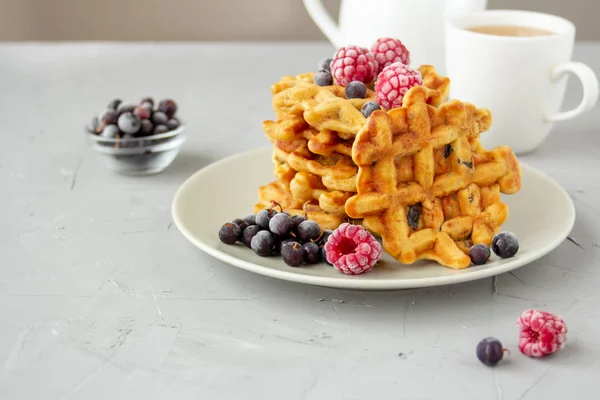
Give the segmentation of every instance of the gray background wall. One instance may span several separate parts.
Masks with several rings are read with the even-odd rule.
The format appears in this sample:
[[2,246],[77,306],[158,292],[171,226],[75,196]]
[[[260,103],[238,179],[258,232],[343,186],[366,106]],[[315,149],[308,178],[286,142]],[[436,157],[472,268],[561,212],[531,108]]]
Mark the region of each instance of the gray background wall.
[[[155,41],[172,40],[319,40],[325,39],[305,11],[301,0],[0,0],[0,41],[37,40],[151,40]],[[489,0],[489,8],[510,8],[535,10],[557,14],[572,20],[577,26],[577,40],[600,40],[600,0]],[[340,0],[323,0],[329,10],[337,14]]]

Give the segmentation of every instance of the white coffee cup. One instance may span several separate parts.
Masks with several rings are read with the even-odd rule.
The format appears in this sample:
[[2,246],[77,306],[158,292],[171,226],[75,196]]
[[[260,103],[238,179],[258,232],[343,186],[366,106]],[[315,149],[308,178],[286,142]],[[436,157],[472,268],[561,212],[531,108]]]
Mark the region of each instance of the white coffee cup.
[[444,21],[447,17],[471,11],[484,10],[488,4],[486,0],[342,0],[339,13],[339,27],[332,19],[323,6],[320,0],[303,0],[308,13],[327,38],[336,48],[351,44],[369,48],[374,41],[381,37],[389,37],[398,38],[407,47],[411,54],[411,64],[417,67],[423,64],[430,64],[436,66],[438,70],[443,72],[444,64]]
[[[588,66],[571,60],[575,37],[575,27],[570,21],[557,16],[535,12],[511,10],[487,10],[448,18],[446,26],[446,74],[450,79],[450,97],[472,103],[481,108],[488,108],[492,114],[492,128],[481,136],[482,145],[489,148],[507,144],[518,154],[528,153],[539,147],[547,137],[555,122],[573,118],[593,108],[597,102],[599,89],[596,75]],[[550,31],[555,34],[543,36],[504,36],[473,32],[466,29],[478,26],[494,26],[498,25],[524,26]],[[564,97],[569,72],[577,76],[581,81],[583,88],[583,98],[578,106],[568,111],[560,111]]]

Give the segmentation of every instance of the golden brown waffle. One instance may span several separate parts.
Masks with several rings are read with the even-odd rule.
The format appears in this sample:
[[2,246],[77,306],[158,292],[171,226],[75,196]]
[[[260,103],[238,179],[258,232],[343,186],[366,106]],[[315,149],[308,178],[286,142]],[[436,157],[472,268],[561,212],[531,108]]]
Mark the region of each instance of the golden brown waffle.
[[356,183],[358,194],[346,201],[345,210],[352,218],[362,218],[365,227],[381,236],[384,249],[401,263],[410,264],[420,259],[431,259],[451,268],[460,269],[470,265],[470,259],[465,253],[472,244],[481,243],[489,245],[493,236],[507,217],[507,206],[500,201],[500,193],[515,194],[521,187],[521,172],[515,156],[510,148],[503,146],[487,152],[478,142],[479,134],[491,126],[491,116],[489,111],[455,100],[439,104],[439,91],[421,85],[410,89],[404,97],[402,107],[390,110],[373,112],[364,127],[359,131],[353,144],[352,157],[359,170]]

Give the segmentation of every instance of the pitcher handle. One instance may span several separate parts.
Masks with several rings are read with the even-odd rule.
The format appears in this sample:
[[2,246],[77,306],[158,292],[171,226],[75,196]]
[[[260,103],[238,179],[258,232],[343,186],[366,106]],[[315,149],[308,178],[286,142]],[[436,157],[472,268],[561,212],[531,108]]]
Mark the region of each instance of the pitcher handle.
[[308,13],[319,28],[332,44],[336,47],[341,47],[341,36],[337,25],[326,10],[320,0],[303,0],[304,5]]

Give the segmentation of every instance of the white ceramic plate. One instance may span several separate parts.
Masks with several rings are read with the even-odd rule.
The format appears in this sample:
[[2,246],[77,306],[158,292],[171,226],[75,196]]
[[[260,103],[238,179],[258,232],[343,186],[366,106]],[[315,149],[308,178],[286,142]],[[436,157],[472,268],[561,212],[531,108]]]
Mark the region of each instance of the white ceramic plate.
[[257,199],[257,187],[273,180],[271,157],[272,148],[262,148],[223,159],[197,172],[184,182],[175,195],[172,206],[172,213],[176,226],[189,241],[207,253],[227,263],[252,272],[280,279],[322,286],[366,290],[386,290],[436,286],[476,280],[512,270],[538,259],[553,250],[566,238],[573,226],[575,218],[574,206],[566,192],[550,178],[530,166],[522,165],[523,179],[521,191],[514,195],[502,197],[509,207],[509,217],[502,229],[514,232],[520,240],[520,250],[514,258],[502,260],[492,254],[492,261],[482,266],[473,266],[463,270],[455,270],[441,266],[434,262],[420,261],[412,265],[402,265],[386,254],[372,271],[356,276],[345,275],[325,263],[295,268],[287,266],[279,257],[259,257],[244,245],[225,245],[218,239],[218,230],[224,223],[250,214]]

